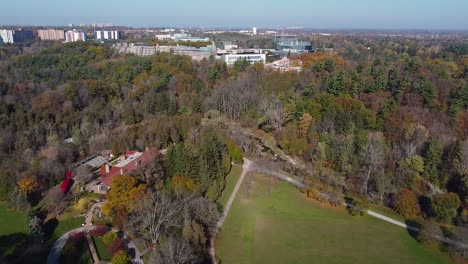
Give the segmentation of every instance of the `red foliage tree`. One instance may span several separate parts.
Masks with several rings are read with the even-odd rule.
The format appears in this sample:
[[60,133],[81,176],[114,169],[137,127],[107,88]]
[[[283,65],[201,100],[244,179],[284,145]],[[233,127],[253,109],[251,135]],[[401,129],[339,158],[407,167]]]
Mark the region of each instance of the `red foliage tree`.
[[68,241],[72,242],[70,243],[74,243],[76,244],[83,240],[84,238],[85,237],[83,232],[73,232],[72,234],[71,232],[68,238]]
[[113,256],[114,255],[118,252],[122,250],[126,251],[127,249],[126,245],[123,239],[122,238],[118,238],[116,239],[108,245],[107,250],[109,253],[109,254]]
[[109,229],[106,225],[102,224],[99,224],[95,226],[95,227],[91,232],[92,235],[95,236],[100,236],[98,237],[102,236],[109,231]]
[[70,178],[66,178],[62,183],[60,188],[63,194],[67,193],[72,184],[72,179]]

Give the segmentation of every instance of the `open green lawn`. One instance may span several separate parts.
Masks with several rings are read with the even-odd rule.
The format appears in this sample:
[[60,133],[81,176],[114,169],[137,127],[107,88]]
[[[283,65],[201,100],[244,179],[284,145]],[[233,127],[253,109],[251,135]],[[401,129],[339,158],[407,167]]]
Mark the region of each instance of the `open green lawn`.
[[16,251],[20,248],[26,243],[28,231],[25,214],[14,210],[9,209],[5,204],[0,203],[0,258],[10,256],[14,256]]
[[83,226],[81,225],[85,222],[85,218],[84,216],[76,218],[72,218],[60,219],[51,236],[48,241],[48,243],[52,244],[61,236],[67,232],[71,230]]
[[8,235],[16,233],[23,233],[27,234],[28,232],[26,218],[24,214],[20,212],[10,209],[4,204],[0,203],[0,236]]
[[237,182],[242,171],[242,168],[237,166],[232,166],[231,169],[230,173],[226,176],[226,185],[224,190],[221,196],[217,201],[218,204],[222,210],[223,210],[228,201],[231,194]]
[[107,250],[107,248],[102,239],[102,237],[100,237],[92,236],[93,241],[100,260],[104,260],[106,261],[111,260],[111,257]]
[[435,252],[420,245],[410,236],[406,230],[401,228],[368,216],[360,217],[351,217],[344,208],[327,207],[316,203],[308,199],[288,183],[274,182],[271,195],[268,186],[269,179],[265,176],[254,174],[248,174],[245,179],[228,216],[216,241],[216,254],[222,264],[241,263],[394,263],[450,263],[450,260],[439,252]]

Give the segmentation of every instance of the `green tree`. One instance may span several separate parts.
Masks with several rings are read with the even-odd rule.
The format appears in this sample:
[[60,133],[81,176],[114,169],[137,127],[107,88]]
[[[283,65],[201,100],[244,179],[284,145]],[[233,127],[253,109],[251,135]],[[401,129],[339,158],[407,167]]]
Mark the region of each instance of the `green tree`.
[[457,194],[448,192],[450,193],[435,195],[432,199],[432,203],[431,205],[435,215],[436,220],[445,223],[450,223],[457,215],[457,210],[460,206],[461,202]]
[[419,81],[414,84],[414,87],[415,91],[421,95],[424,101],[425,105],[430,106],[432,106],[437,93],[437,90],[434,84],[430,81],[422,77]]
[[436,185],[445,184],[445,182],[439,174],[439,167],[442,161],[443,147],[440,141],[434,138],[429,143],[428,147],[424,156],[424,171],[425,175],[429,178],[430,182]]

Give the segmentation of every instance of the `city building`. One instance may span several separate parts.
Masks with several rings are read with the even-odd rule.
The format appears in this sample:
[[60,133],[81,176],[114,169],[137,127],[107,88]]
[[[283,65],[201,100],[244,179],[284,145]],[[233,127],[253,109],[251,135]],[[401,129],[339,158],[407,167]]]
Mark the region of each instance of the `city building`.
[[215,54],[216,47],[210,45],[203,47],[198,48],[179,45],[175,46],[161,46],[163,45],[150,46],[146,44],[140,43],[116,43],[112,45],[117,51],[118,53],[129,54],[133,54],[139,56],[148,56],[156,54],[162,52],[166,52],[175,54],[184,55],[190,56],[193,60],[199,61],[205,59],[209,59],[210,56]]
[[0,36],[2,39],[3,43],[14,43],[14,31],[12,30],[1,29],[0,32]]
[[208,42],[209,40],[209,38],[192,37],[190,34],[182,33],[177,33],[173,35],[172,39],[175,41],[193,42]]
[[255,35],[253,36],[257,35],[257,29],[258,28],[254,27],[252,29],[252,35]]
[[42,40],[64,40],[65,38],[65,34],[64,30],[50,29],[46,29],[48,30],[38,30],[38,37]]
[[14,31],[14,42],[16,43],[20,43],[29,41],[34,39],[34,34],[32,30],[27,30],[19,29]]
[[312,46],[311,42],[305,41],[299,41],[298,36],[296,35],[276,35],[274,38],[274,43],[276,47],[276,50],[286,52],[295,53],[308,52],[312,52]]
[[121,35],[119,31],[96,31],[96,39],[99,40],[116,40],[120,39]]
[[167,40],[171,39],[172,36],[169,34],[158,34],[154,36],[157,38],[155,39],[162,40]]
[[12,30],[3,29],[1,30],[0,31],[0,36],[2,39],[3,43],[11,43],[9,44],[25,42],[33,39],[34,37],[32,30],[22,30],[24,29]]
[[301,72],[302,70],[302,61],[300,60],[291,60],[286,57],[283,57],[282,59],[275,61],[274,62],[265,64],[265,68],[270,69],[277,70],[281,72]]
[[100,169],[98,173],[101,177],[101,182],[98,187],[100,191],[105,191],[109,190],[113,178],[118,175],[123,175],[130,172],[134,171],[139,168],[149,163],[156,157],[160,155],[160,151],[155,148],[146,148],[145,152],[132,151],[128,151],[118,158],[112,162],[104,164]]
[[65,35],[65,42],[86,41],[86,35],[85,33],[74,30],[72,31],[67,31]]
[[241,59],[244,59],[248,61],[252,64],[257,63],[265,63],[266,61],[266,54],[260,53],[239,53],[235,54],[222,54],[221,59],[229,66],[233,65],[235,62]]

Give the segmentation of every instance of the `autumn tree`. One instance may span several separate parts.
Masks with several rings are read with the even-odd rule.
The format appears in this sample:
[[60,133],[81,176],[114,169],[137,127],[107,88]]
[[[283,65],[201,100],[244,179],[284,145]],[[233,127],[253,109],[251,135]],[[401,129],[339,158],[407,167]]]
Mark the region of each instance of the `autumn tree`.
[[111,259],[111,263],[114,264],[128,264],[131,262],[131,258],[129,254],[124,250],[119,250]]
[[130,176],[121,175],[117,175],[112,179],[110,189],[106,196],[107,200],[103,206],[103,212],[108,215],[112,215],[121,210],[126,211],[128,210],[132,203],[141,197],[142,193],[145,189],[145,185],[139,185],[136,179]]
[[415,193],[408,189],[403,189],[398,195],[396,199],[395,210],[400,214],[406,217],[415,217],[419,215],[420,214],[420,210],[418,202],[418,199]]

